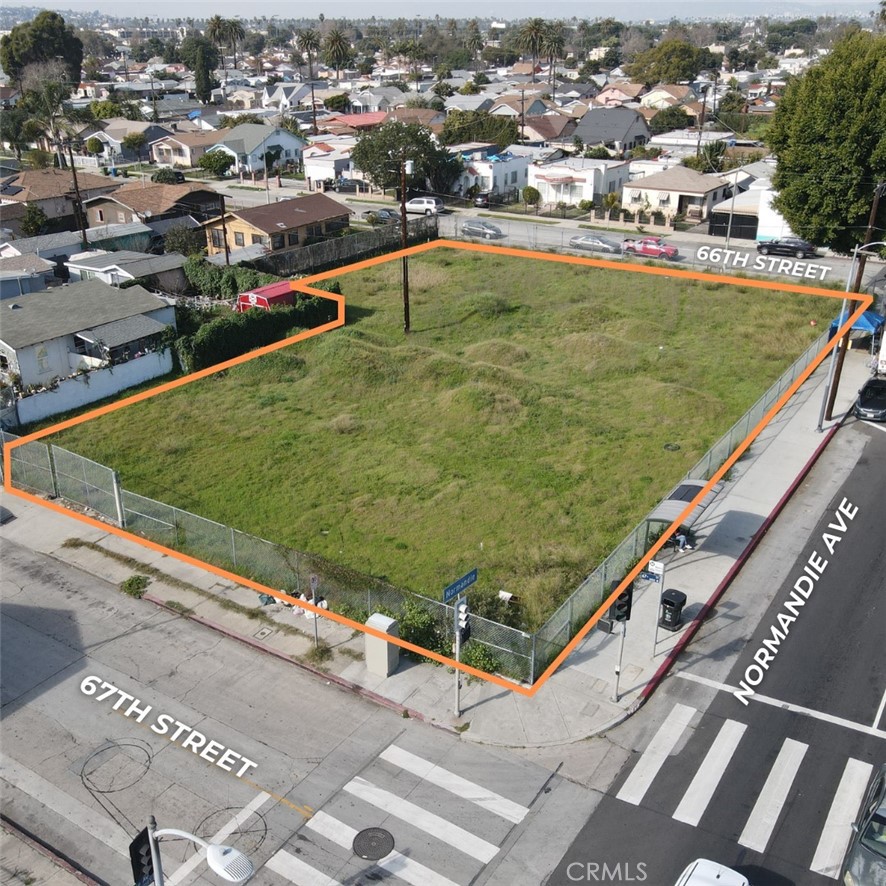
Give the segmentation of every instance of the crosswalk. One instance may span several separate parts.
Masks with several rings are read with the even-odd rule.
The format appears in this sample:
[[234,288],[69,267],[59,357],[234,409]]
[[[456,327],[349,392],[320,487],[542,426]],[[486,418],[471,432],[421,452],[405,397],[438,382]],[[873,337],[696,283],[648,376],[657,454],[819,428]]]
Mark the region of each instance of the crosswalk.
[[[796,785],[809,745],[791,738],[785,738],[762,783],[756,791],[756,799],[737,840],[739,845],[761,853],[765,852],[790,798],[802,790]],[[851,835],[851,828],[873,769],[872,764],[849,757],[846,762],[827,816],[810,859],[809,869],[826,877],[836,878]],[[693,761],[694,774],[672,813],[673,819],[697,827],[709,809],[713,798],[746,732],[746,724],[726,718],[700,762]],[[640,805],[680,743],[686,739],[688,730],[699,711],[688,705],[676,704],[651,740],[617,793],[617,799],[633,805]],[[809,846],[814,845],[810,834]]]
[[[377,879],[414,886],[462,886],[472,881],[496,857],[509,833],[526,818],[541,771],[533,777],[524,771],[516,774],[494,757],[478,762],[476,756],[435,761],[395,742],[383,749],[371,765],[352,778],[304,824],[296,839],[283,846],[264,864],[264,871],[274,874],[274,883],[283,882],[303,886],[338,886]],[[367,827],[380,827],[392,833],[395,849],[377,861],[363,861],[353,854],[356,834]]]

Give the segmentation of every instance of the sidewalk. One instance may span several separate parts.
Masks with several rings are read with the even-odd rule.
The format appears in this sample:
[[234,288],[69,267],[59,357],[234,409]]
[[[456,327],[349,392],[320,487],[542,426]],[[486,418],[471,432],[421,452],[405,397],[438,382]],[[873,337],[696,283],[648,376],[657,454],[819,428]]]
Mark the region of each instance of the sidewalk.
[[[692,621],[712,598],[724,591],[742,559],[755,545],[767,520],[838,424],[826,423],[824,434],[816,430],[827,368],[826,360],[735,466],[723,491],[694,528],[696,549],[682,553],[671,550],[659,557],[666,567],[663,584],[638,580],[626,636],[618,702],[612,699],[619,637],[592,630],[563,666],[530,699],[484,681],[463,681],[460,720],[453,715],[455,678],[452,669],[402,660],[398,671],[387,679],[368,674],[363,662],[364,636],[326,619],[308,620],[302,610],[277,603],[256,609],[256,593],[203,570],[35,504],[7,496],[4,503],[18,518],[4,526],[1,535],[117,584],[139,571],[150,576],[144,605],[161,605],[263,650],[316,670],[321,677],[412,715],[462,732],[468,740],[505,746],[541,747],[578,741],[606,730],[635,711],[661,678],[659,670],[677,650]],[[848,352],[836,405],[836,416],[851,408],[858,389],[869,374],[867,352]],[[676,588],[687,594],[683,628],[673,633],[657,627],[660,592],[664,588]],[[318,661],[313,656],[314,630],[332,649],[332,658]],[[738,610],[749,634],[766,607],[761,603],[758,611]],[[735,607],[728,615],[719,608],[711,619],[736,619]]]

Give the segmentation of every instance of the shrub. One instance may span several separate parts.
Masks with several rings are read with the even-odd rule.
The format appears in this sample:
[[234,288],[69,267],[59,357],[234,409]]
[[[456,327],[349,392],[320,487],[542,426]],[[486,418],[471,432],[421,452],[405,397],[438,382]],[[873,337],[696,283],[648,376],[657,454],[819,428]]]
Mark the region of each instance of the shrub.
[[[441,623],[435,618],[434,614],[414,600],[406,599],[399,616],[395,616],[399,623],[400,637],[406,641],[442,655],[448,656],[452,654],[452,639]],[[411,656],[415,655],[406,649],[405,654]]]
[[139,599],[143,597],[149,583],[149,579],[146,575],[136,574],[124,580],[119,586],[121,591],[128,595]]
[[[486,645],[475,640],[471,640],[461,648],[460,661],[465,664],[487,673],[494,674],[500,670],[500,661],[493,651]],[[468,682],[480,679],[472,675],[468,675]]]

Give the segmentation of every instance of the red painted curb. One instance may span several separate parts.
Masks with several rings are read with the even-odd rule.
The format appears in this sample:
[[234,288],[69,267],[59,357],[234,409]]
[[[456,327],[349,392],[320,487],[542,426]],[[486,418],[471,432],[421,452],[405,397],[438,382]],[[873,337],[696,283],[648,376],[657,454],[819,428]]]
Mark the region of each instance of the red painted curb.
[[758,530],[752,537],[750,542],[729,570],[724,578],[684,632],[676,644],[667,655],[659,668],[641,692],[633,713],[641,707],[649,698],[694,637],[702,623],[748,560],[805,478],[840,427],[842,423],[837,423],[832,427]]

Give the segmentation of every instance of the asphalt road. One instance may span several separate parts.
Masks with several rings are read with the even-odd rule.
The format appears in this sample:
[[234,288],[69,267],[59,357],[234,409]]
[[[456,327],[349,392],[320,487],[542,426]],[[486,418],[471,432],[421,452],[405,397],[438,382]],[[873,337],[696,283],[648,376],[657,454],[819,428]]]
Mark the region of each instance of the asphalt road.
[[[366,882],[392,873],[353,855],[353,834],[370,827],[383,827],[395,838],[397,868],[408,881],[447,886],[482,881],[503,886],[516,882],[514,871],[529,871],[536,882],[554,865],[593,805],[593,795],[546,768],[499,750],[463,743],[458,736],[408,719],[144,601],[125,596],[116,587],[3,538],[0,675],[3,738],[0,771],[4,814],[110,885],[131,883],[128,845],[153,813],[161,828],[173,827],[244,850],[258,869],[255,884],[311,883],[331,877],[342,883]],[[163,856],[168,885],[216,881],[187,841],[163,839]],[[558,824],[575,814],[573,824]]]
[[[648,725],[629,760],[548,883],[572,884],[588,863],[619,865],[636,876],[641,864],[648,882],[668,886],[695,857],[711,858],[743,872],[754,886],[822,886],[833,883],[868,777],[886,758],[886,672],[882,642],[886,603],[886,554],[883,547],[886,501],[882,493],[882,466],[886,460],[885,428],[857,424],[840,432],[854,441],[860,456],[836,488],[814,502],[817,511],[803,542],[790,552],[789,564],[782,563],[792,525],[773,531],[763,555],[780,578],[768,609],[753,633],[740,639],[741,649],[726,673],[718,673],[716,659],[696,654],[697,662],[669,681],[650,707]],[[772,632],[799,577],[814,551],[830,560],[803,606],[793,608],[796,614],[747,707],[732,694]],[[783,518],[800,522],[816,491],[834,480],[823,463],[813,473]],[[844,499],[859,509],[843,530],[833,515]],[[765,582],[766,566],[755,553],[755,576]],[[833,554],[827,550],[822,534],[829,533]]]

